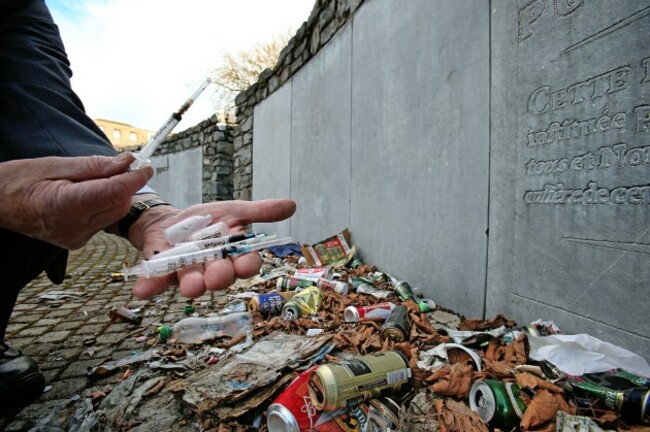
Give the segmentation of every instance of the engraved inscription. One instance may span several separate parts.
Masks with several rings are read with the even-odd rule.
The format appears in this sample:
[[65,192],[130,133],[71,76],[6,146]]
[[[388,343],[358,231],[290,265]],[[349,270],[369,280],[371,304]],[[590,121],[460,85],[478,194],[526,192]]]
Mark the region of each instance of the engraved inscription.
[[594,204],[615,205],[627,204],[640,205],[650,205],[650,184],[646,185],[633,185],[617,187],[611,189],[604,187],[599,187],[597,182],[591,180],[585,189],[573,189],[565,187],[564,183],[550,184],[545,184],[544,189],[540,190],[526,192],[523,199],[526,205],[541,204],[575,204],[590,205]]
[[518,11],[518,37],[520,43],[527,39],[533,35],[533,27],[536,21],[540,18],[546,7],[546,3],[545,0],[536,0]]
[[[538,130],[530,130],[528,133],[528,144],[530,147],[564,142],[563,141],[585,137],[594,134],[602,134],[612,130],[619,131],[624,129],[626,121],[626,112],[620,112],[612,114],[606,108],[600,116],[583,120],[567,119],[557,122],[552,122],[546,129]],[[635,110],[639,109],[637,116],[643,116],[642,107],[637,107]]]
[[552,111],[562,110],[568,107],[590,102],[608,95],[624,90],[628,87],[629,79],[630,66],[626,65],[586,80],[575,83],[563,88],[552,91],[551,86],[543,86],[534,90],[529,97],[528,102],[528,110],[531,114],[540,115]]
[[[518,40],[520,44],[535,34],[537,22],[546,10],[546,0],[534,0],[518,10]],[[585,4],[585,0],[553,0],[555,15],[560,18],[568,17]]]
[[[528,101],[528,112],[534,117],[572,111],[576,108],[593,109],[598,101],[607,102],[607,96],[632,88],[633,83],[646,84],[648,80],[650,58],[644,58],[636,65],[629,63],[582,81],[576,82],[562,88],[556,88],[546,85],[537,88],[531,92]],[[608,136],[619,138],[620,134],[650,134],[650,104],[644,103],[628,109],[613,111],[606,107],[599,113],[581,118],[566,118],[552,121],[538,129],[528,129],[526,147],[531,148],[553,145],[561,145],[580,138],[580,145],[589,146],[588,138]],[[559,176],[567,173],[598,172],[609,169],[646,170],[650,169],[650,145],[632,147],[623,141],[581,153],[553,158],[528,158],[524,165],[526,177]],[[555,204],[650,205],[650,183],[615,187],[599,186],[596,181],[588,180],[586,188],[567,186],[561,182],[545,184],[542,190],[526,190],[522,199],[526,205],[541,204]],[[646,171],[636,171],[642,177]]]
[[564,17],[570,15],[584,3],[584,0],[554,0],[555,12],[560,17]]
[[650,146],[628,148],[626,143],[619,143],[611,146],[606,146],[599,148],[597,154],[590,152],[583,154],[577,155],[571,158],[565,158],[549,160],[541,160],[531,159],[526,164],[526,176],[536,176],[557,174],[561,174],[569,170],[576,172],[617,168],[635,167],[647,165],[650,166]]
[[636,122],[635,131],[636,133],[647,132],[650,130],[650,105],[643,105],[635,108],[634,112],[636,116]]

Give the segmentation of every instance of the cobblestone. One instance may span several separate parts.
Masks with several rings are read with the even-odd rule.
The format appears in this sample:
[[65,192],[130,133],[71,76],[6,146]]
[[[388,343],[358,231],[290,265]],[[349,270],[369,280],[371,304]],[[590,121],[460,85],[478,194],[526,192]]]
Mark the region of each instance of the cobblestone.
[[[20,411],[0,418],[0,430],[13,431],[28,430],[34,426],[38,420],[51,413],[53,406],[64,406],[82,393],[87,394],[104,386],[119,383],[120,373],[99,380],[90,380],[86,370],[108,360],[122,358],[145,349],[144,345],[135,341],[136,336],[148,334],[162,318],[166,322],[180,317],[185,300],[173,289],[150,300],[139,300],[132,295],[133,281],[115,281],[110,278],[111,273],[120,272],[125,262],[134,263],[141,259],[140,253],[127,242],[119,237],[99,232],[84,248],[70,252],[66,278],[62,285],[53,285],[43,273],[21,291],[7,331],[6,343],[32,357],[38,363],[46,378],[46,392],[33,403]],[[140,326],[123,323],[112,322],[108,314],[111,306],[123,306],[131,308],[142,308],[144,319]],[[84,294],[55,301],[44,300],[39,297],[53,291]],[[202,296],[198,301],[213,301],[213,294]]]

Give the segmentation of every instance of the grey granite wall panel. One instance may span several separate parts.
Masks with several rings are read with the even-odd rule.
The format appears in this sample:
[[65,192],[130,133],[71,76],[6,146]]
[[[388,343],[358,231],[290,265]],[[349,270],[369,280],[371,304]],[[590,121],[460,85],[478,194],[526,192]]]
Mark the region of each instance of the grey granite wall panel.
[[[488,297],[493,297],[489,310],[511,308],[510,314],[520,319],[553,318],[569,332],[601,335],[646,356],[650,354],[650,320],[648,316],[650,237],[650,77],[650,1],[551,1],[538,0],[514,9],[495,1],[493,46],[510,56],[494,56],[493,109],[496,125],[492,139],[493,148],[510,148],[516,155],[514,172],[503,171],[504,175],[515,179],[513,206],[503,199],[491,203],[494,216],[510,212],[514,214],[514,231],[505,235],[513,240],[514,249],[507,250],[505,242],[489,256],[512,256],[512,282],[503,286],[488,285]],[[505,99],[503,85],[515,87]],[[495,179],[493,187],[507,180]]]
[[469,316],[491,317],[501,312],[523,324],[537,319],[550,320],[569,333],[587,333],[650,357],[650,320],[648,314],[650,234],[650,1],[598,0],[412,1],[368,0],[355,12],[352,22],[278,91],[255,109],[255,162],[261,154],[273,163],[255,165],[254,197],[291,196],[299,201],[299,212],[289,226],[297,241],[312,242],[339,231],[347,220],[361,257],[395,277],[407,280],[441,305]]
[[148,184],[155,190],[162,192],[166,200],[171,203],[180,208],[184,208],[202,202],[202,171],[196,167],[202,167],[202,148],[198,147],[189,150],[152,157],[152,163],[155,169],[155,174]]
[[440,304],[471,316],[483,314],[487,243],[489,88],[489,11],[487,2],[421,0],[404,2],[375,0],[364,3],[353,19],[352,139],[352,234],[363,258],[401,279],[408,280]]
[[[253,128],[255,140],[253,160],[253,200],[291,197],[291,97],[292,91],[290,81],[267,99],[255,107]],[[254,229],[259,232],[276,233],[280,236],[290,235],[290,220],[269,224],[254,224]]]
[[350,133],[351,111],[350,99],[351,73],[351,27],[349,25],[331,40],[326,49],[321,51],[292,79],[292,114],[291,197],[296,201],[298,209],[291,221],[291,232],[294,237],[305,243],[313,243],[340,232],[350,224]]

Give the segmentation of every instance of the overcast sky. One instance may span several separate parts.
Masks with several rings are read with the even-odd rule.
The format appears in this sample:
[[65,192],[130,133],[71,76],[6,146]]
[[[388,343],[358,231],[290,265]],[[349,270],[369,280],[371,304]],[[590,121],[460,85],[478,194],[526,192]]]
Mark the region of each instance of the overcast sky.
[[[73,70],[72,86],[83,101],[89,115],[93,118],[101,118],[127,123],[139,128],[157,130],[172,113],[177,110],[208,76],[208,71],[217,67],[224,52],[237,52],[267,42],[279,34],[289,31],[293,34],[309,16],[316,0],[45,0],[60,30]],[[213,114],[210,85],[187,112],[174,132],[178,132],[194,125]]]

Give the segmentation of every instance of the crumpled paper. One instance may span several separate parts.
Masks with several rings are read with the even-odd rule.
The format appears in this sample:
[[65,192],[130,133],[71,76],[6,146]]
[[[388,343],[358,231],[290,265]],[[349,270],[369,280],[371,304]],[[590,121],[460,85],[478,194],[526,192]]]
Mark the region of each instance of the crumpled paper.
[[566,335],[536,336],[528,335],[530,349],[529,358],[538,361],[547,360],[565,373],[578,376],[588,373],[604,372],[616,368],[644,377],[650,377],[650,366],[646,360],[631,352],[610,343],[605,342],[587,334],[578,334],[576,335]]

